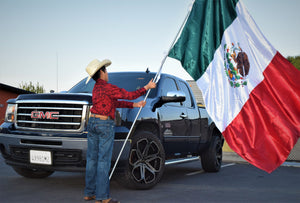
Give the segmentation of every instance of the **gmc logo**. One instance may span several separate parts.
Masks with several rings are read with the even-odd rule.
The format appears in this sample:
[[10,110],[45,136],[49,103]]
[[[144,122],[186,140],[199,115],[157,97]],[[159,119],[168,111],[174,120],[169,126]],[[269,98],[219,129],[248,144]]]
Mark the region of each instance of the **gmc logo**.
[[50,112],[48,111],[44,113],[43,111],[32,111],[31,114],[31,118],[34,119],[58,119],[59,112]]

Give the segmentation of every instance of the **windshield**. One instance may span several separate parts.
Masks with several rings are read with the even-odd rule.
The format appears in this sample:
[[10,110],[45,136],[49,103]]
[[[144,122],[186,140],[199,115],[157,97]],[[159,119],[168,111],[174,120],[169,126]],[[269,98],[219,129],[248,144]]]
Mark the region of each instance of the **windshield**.
[[[123,72],[119,72],[117,73],[109,73],[109,83],[110,83],[124,89],[128,91],[135,91],[140,88],[145,86],[151,79],[155,77],[155,74],[151,73],[132,73],[128,72],[124,73]],[[95,82],[92,78],[86,85],[86,79],[88,78],[85,78],[82,80],[69,90],[68,93],[92,93],[93,88],[95,83]],[[156,93],[156,89],[152,89],[149,95],[150,99],[151,98],[155,97]]]

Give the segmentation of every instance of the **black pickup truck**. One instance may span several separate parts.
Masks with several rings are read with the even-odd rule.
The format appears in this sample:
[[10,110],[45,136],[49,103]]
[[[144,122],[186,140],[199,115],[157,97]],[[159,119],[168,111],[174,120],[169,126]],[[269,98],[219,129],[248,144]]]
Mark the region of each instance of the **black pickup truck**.
[[[165,166],[169,164],[201,159],[203,169],[208,172],[219,172],[222,161],[222,148],[224,139],[212,121],[203,107],[198,107],[196,101],[188,83],[181,79],[168,74],[161,74],[159,82],[156,89],[151,90],[146,105],[142,110],[127,142],[117,167],[116,179],[130,187],[140,189],[147,189],[156,185],[162,176]],[[0,127],[0,149],[6,163],[12,166],[17,173],[25,177],[34,178],[43,178],[49,176],[55,171],[84,171],[86,163],[87,137],[86,127],[90,114],[89,110],[92,104],[91,93],[95,83],[92,79],[88,84],[84,84],[87,79],[83,79],[66,93],[20,95],[15,99],[7,100],[8,105],[4,122]],[[117,109],[116,116],[115,141],[112,162],[116,160],[118,155],[137,113],[138,109]],[[156,74],[149,72],[120,72],[109,74],[109,82],[130,91],[143,87]],[[144,97],[140,97],[136,101],[144,99]]]

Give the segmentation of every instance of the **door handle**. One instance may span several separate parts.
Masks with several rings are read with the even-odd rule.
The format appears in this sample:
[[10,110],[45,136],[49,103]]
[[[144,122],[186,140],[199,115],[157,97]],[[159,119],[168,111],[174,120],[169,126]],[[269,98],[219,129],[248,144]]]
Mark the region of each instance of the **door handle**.
[[185,117],[186,119],[187,115],[183,113],[179,116],[184,119]]

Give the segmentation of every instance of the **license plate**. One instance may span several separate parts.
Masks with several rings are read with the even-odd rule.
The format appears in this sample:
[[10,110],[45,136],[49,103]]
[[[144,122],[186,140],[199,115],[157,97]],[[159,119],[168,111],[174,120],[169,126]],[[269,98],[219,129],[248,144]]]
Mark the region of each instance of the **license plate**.
[[51,165],[52,165],[52,159],[51,152],[49,151],[30,150],[30,163],[36,164]]

